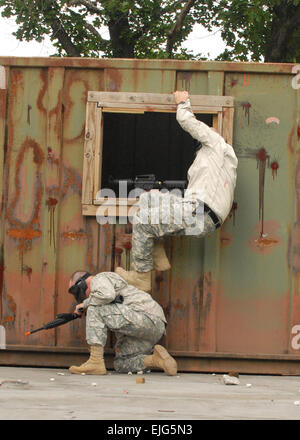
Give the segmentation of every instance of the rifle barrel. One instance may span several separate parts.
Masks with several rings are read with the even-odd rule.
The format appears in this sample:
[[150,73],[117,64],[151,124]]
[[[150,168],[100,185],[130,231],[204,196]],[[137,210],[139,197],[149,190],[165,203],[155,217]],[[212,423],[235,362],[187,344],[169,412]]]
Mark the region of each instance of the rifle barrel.
[[26,337],[27,336],[34,333],[44,329],[44,325],[43,327],[38,328],[31,331],[25,333]]

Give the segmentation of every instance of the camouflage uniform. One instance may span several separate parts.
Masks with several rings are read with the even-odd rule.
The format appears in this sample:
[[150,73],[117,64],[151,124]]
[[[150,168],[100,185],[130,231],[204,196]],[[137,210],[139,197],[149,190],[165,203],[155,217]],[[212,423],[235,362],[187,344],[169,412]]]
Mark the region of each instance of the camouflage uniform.
[[115,347],[116,351],[116,355],[114,361],[114,367],[116,371],[120,373],[135,372],[144,370],[144,358],[151,353],[153,347],[161,338],[165,332],[165,324],[160,318],[135,311],[122,304],[111,304],[104,306],[89,306],[87,313],[87,326],[86,330],[87,342],[90,345],[100,345],[105,346],[107,338],[107,330],[109,329],[115,333],[117,340]]
[[[226,143],[222,136],[197,119],[193,113],[190,101],[188,98],[185,102],[180,102],[177,106],[176,119],[182,128],[200,143],[201,147],[197,151],[195,158],[188,171],[188,186],[183,198],[179,197],[172,199],[171,204],[174,208],[174,214],[171,213],[169,224],[165,218],[165,205],[160,209],[161,217],[157,223],[145,222],[147,211],[144,206],[140,206],[140,213],[134,217],[132,251],[134,269],[139,272],[147,272],[153,269],[152,254],[153,240],[169,234],[186,234],[201,237],[215,231],[215,226],[208,214],[203,212],[204,204],[212,210],[221,224],[226,220],[232,206],[237,174],[236,170],[238,162],[232,146]],[[197,210],[194,219],[197,227],[188,232],[185,219],[181,222],[173,222],[173,217],[180,216],[186,207]],[[159,218],[159,209],[151,203],[150,210],[154,217]],[[145,203],[141,197],[140,202]]]
[[[143,359],[152,352],[153,347],[161,338],[164,334],[166,321],[165,316],[161,307],[149,294],[142,291],[133,286],[127,284],[125,280],[115,273],[109,272],[102,272],[94,277],[91,281],[91,291],[89,297],[83,302],[84,308],[87,308],[86,325],[86,340],[89,345],[98,345],[105,346],[107,339],[107,330],[109,329],[115,333],[117,340],[115,347],[116,349],[116,356],[114,360],[114,367],[117,372],[125,373],[130,371],[135,372],[145,369]],[[123,296],[123,304],[113,303],[117,295]]]
[[140,198],[140,209],[133,219],[132,250],[132,260],[134,268],[139,272],[147,272],[153,269],[152,252],[155,238],[156,240],[166,235],[193,235],[199,237],[212,233],[215,229],[215,225],[208,214],[203,212],[203,204],[200,203],[187,197],[183,198],[170,194],[164,194],[160,192],[150,192],[148,193],[143,193]]

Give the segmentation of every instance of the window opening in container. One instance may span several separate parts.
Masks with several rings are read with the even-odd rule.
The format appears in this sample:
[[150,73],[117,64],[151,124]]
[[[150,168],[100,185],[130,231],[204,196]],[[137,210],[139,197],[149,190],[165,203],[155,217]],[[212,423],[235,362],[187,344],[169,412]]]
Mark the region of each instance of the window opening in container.
[[[135,179],[138,175],[154,174],[158,180],[187,180],[187,172],[195,157],[197,142],[181,128],[176,119],[176,113],[158,112],[147,112],[140,114],[104,113],[102,162],[101,183],[101,188],[111,188],[116,192],[117,188],[112,183],[112,179]],[[209,126],[213,126],[213,114],[196,114],[197,119],[203,121]]]

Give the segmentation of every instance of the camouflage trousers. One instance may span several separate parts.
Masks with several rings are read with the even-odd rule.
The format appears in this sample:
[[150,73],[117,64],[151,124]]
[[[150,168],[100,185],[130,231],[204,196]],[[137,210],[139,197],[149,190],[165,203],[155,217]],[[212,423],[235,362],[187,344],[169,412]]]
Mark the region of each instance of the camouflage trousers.
[[115,345],[116,353],[114,361],[114,367],[117,372],[122,373],[135,372],[145,370],[144,359],[147,355],[151,354],[154,346],[161,338],[165,332],[165,324],[160,318],[133,310],[127,306],[122,304],[109,304],[102,306],[94,306],[90,305],[87,310],[86,325],[86,337],[88,345],[100,345],[105,346],[107,339],[107,331],[108,329],[114,332],[117,340]]
[[132,242],[132,262],[135,269],[139,272],[146,272],[153,269],[152,253],[154,242],[164,236],[169,235],[190,235],[198,237],[202,237],[211,233],[215,230],[215,226],[211,218],[204,210],[203,205],[196,201],[191,201],[177,196],[173,196],[169,194],[165,195],[159,192],[153,193],[144,193],[140,198],[140,209],[135,215],[133,219]]

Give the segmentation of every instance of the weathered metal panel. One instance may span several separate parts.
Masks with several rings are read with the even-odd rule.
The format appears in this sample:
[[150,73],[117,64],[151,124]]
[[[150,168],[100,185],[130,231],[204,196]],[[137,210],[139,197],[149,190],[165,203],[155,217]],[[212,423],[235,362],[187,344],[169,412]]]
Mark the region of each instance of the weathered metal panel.
[[[45,269],[43,262],[43,241],[47,233],[44,227],[45,190],[44,189],[48,99],[47,90],[48,82],[47,69],[21,68],[12,68],[10,72],[9,102],[8,111],[7,159],[5,165],[7,169],[6,193],[6,206],[4,246],[4,279],[3,314],[2,321],[7,328],[7,343],[20,343],[25,344],[29,342],[25,338],[25,332],[28,327],[35,326],[53,316],[54,304],[54,297],[52,292],[43,290],[43,273]],[[42,334],[35,339],[41,344],[50,345],[55,344],[53,334],[47,336]]]
[[240,74],[226,74],[225,93],[235,96],[234,146],[239,159],[238,180],[232,217],[223,226],[220,239],[221,259],[218,299],[218,324],[217,351],[248,353],[287,353],[289,348],[290,268],[288,263],[289,245],[289,232],[292,228],[292,216],[294,201],[294,181],[288,177],[294,174],[294,159],[291,150],[296,114],[296,94],[290,83],[290,75]]
[[[67,293],[67,289],[70,275],[77,269],[88,270],[93,273],[98,270],[98,258],[99,228],[95,219],[83,217],[80,213],[83,151],[85,122],[85,110],[88,91],[93,89],[98,90],[103,90],[103,71],[91,70],[87,71],[72,69],[66,69],[62,102],[63,108],[62,141],[62,152],[59,163],[61,169],[60,190],[60,207],[59,224],[57,289],[59,293],[57,299],[57,310],[71,310],[73,297]],[[79,320],[68,326],[57,329],[57,345],[62,346],[83,345],[85,332],[84,320]]]
[[[66,364],[71,352],[85,353],[85,319],[79,320],[56,331],[42,332],[25,339],[24,332],[51,319],[59,312],[72,310],[74,303],[67,291],[69,275],[78,268],[92,271],[113,270],[116,265],[130,268],[130,225],[99,225],[94,218],[81,216],[81,191],[86,99],[88,91],[104,91],[170,93],[176,89],[187,89],[192,94],[228,95],[235,97],[234,147],[239,159],[238,179],[234,205],[229,218],[220,230],[203,240],[186,237],[174,237],[166,239],[166,247],[172,266],[171,272],[153,274],[153,295],[163,307],[169,321],[164,342],[177,357],[182,368],[191,371],[223,371],[236,364],[244,372],[299,374],[300,324],[299,300],[300,288],[300,204],[299,91],[291,82],[293,65],[274,64],[137,60],[48,59],[2,58],[0,63],[6,67],[9,84],[7,93],[0,90],[0,196],[3,202],[0,241],[1,325],[6,326],[8,350],[4,362],[21,362],[28,352],[28,363],[54,366],[53,354],[58,353],[57,365]],[[106,346],[112,347],[112,338]]]

